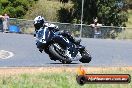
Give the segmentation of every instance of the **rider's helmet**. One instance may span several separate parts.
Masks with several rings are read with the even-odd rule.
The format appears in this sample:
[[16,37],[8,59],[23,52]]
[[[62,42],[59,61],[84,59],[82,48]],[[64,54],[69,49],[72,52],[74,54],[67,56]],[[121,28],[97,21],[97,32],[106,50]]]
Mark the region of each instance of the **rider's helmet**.
[[36,30],[39,30],[42,26],[43,28],[44,21],[45,21],[44,17],[40,16],[36,16],[38,17],[35,17],[34,22],[35,23],[33,23]]

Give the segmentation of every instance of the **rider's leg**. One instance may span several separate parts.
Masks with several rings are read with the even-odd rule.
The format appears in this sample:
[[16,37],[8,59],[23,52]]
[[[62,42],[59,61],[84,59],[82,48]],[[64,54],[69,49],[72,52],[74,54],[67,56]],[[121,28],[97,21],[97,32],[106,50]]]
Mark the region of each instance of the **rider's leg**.
[[65,31],[61,32],[61,36],[62,35],[68,38],[69,40],[77,45],[80,45],[81,40],[78,40],[73,37],[70,33],[70,32],[63,30]]

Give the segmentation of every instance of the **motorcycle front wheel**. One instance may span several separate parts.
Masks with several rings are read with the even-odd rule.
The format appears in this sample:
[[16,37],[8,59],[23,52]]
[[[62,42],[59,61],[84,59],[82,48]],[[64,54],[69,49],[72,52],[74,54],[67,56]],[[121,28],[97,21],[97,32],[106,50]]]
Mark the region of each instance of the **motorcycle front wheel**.
[[79,61],[83,63],[89,63],[90,62],[92,58],[90,54],[85,50],[81,53],[82,55],[82,57]]
[[54,55],[52,56],[56,56],[61,63],[66,64],[70,64],[72,61],[67,58],[69,57],[65,57],[63,54],[59,53],[59,51],[57,49],[58,47],[61,48],[63,47],[59,46],[56,42],[57,47],[54,46],[54,44],[49,47],[49,51]]

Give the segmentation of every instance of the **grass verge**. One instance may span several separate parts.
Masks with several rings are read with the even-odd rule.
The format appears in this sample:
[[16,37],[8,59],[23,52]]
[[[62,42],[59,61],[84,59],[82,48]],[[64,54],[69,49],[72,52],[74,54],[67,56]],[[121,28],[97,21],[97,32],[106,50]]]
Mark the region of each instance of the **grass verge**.
[[[0,88],[132,88],[132,83],[126,84],[86,84],[83,86],[78,85],[76,81],[77,68],[60,67],[56,67],[50,68],[52,67],[48,67],[46,68],[14,68],[8,68],[0,69]],[[98,67],[87,67],[83,68],[86,70],[88,74],[93,74],[97,73],[97,74],[101,73],[112,74],[119,74],[119,73],[123,74],[128,74],[132,75],[132,67],[109,67],[111,68],[105,67],[104,68]]]

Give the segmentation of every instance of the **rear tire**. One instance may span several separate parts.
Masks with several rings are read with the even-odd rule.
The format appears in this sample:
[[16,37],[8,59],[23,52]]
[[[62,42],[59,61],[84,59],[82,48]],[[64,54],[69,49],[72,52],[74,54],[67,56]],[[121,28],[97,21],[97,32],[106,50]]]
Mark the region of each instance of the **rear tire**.
[[85,50],[84,50],[82,54],[82,57],[79,61],[83,63],[89,63],[90,62],[92,58],[89,53]]

